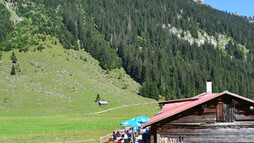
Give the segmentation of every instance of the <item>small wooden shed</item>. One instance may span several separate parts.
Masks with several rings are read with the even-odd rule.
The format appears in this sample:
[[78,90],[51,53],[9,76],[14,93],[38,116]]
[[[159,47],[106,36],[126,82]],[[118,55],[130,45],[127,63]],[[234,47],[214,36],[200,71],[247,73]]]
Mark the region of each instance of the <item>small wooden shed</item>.
[[[160,102],[163,106],[162,110],[153,117],[143,126],[151,126],[151,143],[166,143],[172,141],[184,143],[203,142],[254,142],[254,101],[252,100],[227,91],[219,93],[212,93],[211,90],[191,98],[175,100]],[[207,89],[211,89],[211,87],[207,87]]]

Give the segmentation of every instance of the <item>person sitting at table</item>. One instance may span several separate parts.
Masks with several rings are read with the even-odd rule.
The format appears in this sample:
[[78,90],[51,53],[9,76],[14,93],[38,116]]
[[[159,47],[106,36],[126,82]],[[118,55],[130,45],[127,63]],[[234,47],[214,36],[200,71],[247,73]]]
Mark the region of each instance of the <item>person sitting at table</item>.
[[112,137],[113,137],[113,141],[118,141],[116,135],[114,131]]
[[117,137],[119,138],[118,141],[123,142],[124,142],[124,134],[122,134],[121,137]]
[[132,128],[128,128],[130,129],[128,130],[130,134],[132,134],[132,130],[133,126]]
[[120,135],[119,131],[117,131],[116,136],[117,137],[121,137],[121,133]]
[[130,143],[131,139],[131,134],[129,130],[127,130],[127,133],[126,133],[128,137],[128,140]]
[[129,137],[128,139],[127,131],[125,131],[124,134],[124,143],[129,143]]

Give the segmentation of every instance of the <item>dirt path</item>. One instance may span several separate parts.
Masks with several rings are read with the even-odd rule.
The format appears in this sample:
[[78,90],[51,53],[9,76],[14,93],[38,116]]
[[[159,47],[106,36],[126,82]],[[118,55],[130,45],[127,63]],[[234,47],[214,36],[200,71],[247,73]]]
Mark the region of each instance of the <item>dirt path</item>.
[[116,107],[101,111],[92,113],[90,113],[90,115],[94,115],[104,113],[112,110],[119,109],[132,106],[136,106],[150,104],[155,104],[156,103],[157,105],[157,102],[148,102],[150,103],[137,104],[125,105],[119,106],[121,107]]
[[[101,111],[92,113],[85,114],[88,115],[94,115],[104,113],[112,110],[119,109],[132,106],[146,105],[149,104],[157,104],[157,102],[148,102],[150,103],[135,104],[127,105],[123,105],[119,107],[116,107]],[[67,115],[56,115],[52,116],[27,116],[11,117],[0,117],[0,120],[8,119],[12,119],[25,118],[49,118],[60,117],[64,117]]]

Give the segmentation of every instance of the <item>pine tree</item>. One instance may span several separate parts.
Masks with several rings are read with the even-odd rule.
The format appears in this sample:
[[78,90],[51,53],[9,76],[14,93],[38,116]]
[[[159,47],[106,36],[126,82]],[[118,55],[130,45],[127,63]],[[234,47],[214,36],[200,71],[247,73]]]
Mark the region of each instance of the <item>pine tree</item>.
[[100,97],[99,93],[98,92],[95,102],[97,102],[101,100]]
[[15,72],[15,68],[13,64],[12,66],[11,73],[9,74],[13,75],[17,74]]
[[0,61],[2,57],[2,51],[0,51]]
[[17,61],[16,55],[15,54],[13,50],[11,57],[12,63],[16,63]]

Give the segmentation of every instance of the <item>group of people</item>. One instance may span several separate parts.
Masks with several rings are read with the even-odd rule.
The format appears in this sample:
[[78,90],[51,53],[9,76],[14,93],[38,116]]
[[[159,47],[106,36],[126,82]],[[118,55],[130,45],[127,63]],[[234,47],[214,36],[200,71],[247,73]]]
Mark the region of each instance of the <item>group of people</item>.
[[128,143],[132,142],[135,143],[137,139],[138,135],[142,134],[142,140],[138,141],[141,142],[146,143],[150,143],[151,129],[152,128],[146,129],[148,128],[142,128],[144,127],[139,128],[134,126],[134,127],[128,129],[127,130],[124,126],[121,133],[118,131],[115,133],[114,131],[112,136],[113,140],[113,141],[117,141],[117,142],[119,141],[124,143]]

